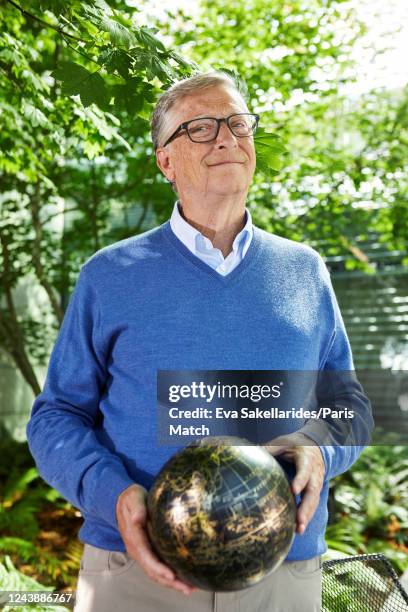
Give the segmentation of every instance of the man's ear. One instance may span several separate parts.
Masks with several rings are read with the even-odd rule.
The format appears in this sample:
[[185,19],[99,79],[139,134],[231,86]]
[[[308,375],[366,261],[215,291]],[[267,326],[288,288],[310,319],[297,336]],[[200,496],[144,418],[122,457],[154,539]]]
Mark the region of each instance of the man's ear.
[[165,148],[159,147],[156,151],[156,161],[157,165],[167,179],[171,182],[173,182],[175,178],[175,173],[171,161],[169,153]]

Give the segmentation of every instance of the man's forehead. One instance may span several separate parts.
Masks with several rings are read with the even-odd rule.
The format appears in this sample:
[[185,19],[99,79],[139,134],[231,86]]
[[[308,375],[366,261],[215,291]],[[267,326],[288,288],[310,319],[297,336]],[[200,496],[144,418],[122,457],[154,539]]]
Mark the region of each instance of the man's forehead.
[[198,117],[212,115],[221,116],[230,114],[232,112],[245,112],[247,108],[239,93],[232,90],[218,89],[205,90],[192,95],[185,96],[172,110],[174,110],[173,116],[177,118],[181,122]]

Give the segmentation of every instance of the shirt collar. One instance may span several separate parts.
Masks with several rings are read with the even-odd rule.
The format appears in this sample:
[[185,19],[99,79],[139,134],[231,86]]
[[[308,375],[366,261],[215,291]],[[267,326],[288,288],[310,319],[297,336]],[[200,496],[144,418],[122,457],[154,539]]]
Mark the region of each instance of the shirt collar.
[[[171,228],[174,233],[187,247],[191,252],[195,252],[200,244],[205,243],[212,246],[211,241],[195,228],[191,225],[181,216],[178,205],[179,205],[178,199],[174,205],[170,221]],[[250,244],[253,233],[253,228],[251,215],[249,209],[245,207],[246,217],[246,221],[243,229],[236,236],[233,243],[233,251],[237,251],[242,242],[242,256],[244,256]]]

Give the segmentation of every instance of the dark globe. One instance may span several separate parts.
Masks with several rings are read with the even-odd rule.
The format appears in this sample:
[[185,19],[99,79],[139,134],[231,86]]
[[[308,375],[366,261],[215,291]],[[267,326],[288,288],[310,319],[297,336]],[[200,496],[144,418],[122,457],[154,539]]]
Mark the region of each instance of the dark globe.
[[285,558],[293,541],[295,526],[296,506],[286,475],[275,459],[265,450],[238,438],[205,438],[179,451],[164,465],[148,494],[148,532],[153,546],[160,558],[177,573],[178,577],[202,589],[214,591],[232,591],[244,589],[258,583],[278,567]]

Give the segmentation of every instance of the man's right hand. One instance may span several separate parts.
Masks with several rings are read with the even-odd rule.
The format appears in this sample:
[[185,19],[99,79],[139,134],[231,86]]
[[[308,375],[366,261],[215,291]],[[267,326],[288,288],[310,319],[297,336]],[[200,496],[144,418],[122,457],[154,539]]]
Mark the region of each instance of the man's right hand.
[[174,571],[161,562],[154,552],[149,540],[146,527],[147,519],[147,512],[146,501],[147,491],[140,485],[134,484],[123,491],[118,498],[116,508],[116,514],[120,533],[130,557],[136,560],[147,576],[154,581],[164,586],[175,589],[186,595],[190,595],[196,588],[176,578]]

